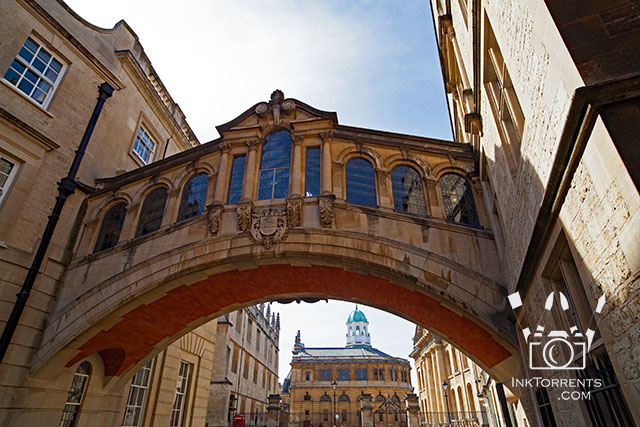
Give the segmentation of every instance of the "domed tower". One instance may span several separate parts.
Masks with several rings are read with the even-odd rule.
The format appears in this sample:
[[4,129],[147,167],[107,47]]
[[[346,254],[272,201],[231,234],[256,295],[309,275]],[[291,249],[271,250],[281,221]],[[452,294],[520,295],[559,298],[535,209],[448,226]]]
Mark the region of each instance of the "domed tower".
[[348,348],[349,347],[360,345],[367,346],[371,346],[370,334],[368,330],[369,323],[363,312],[358,309],[357,304],[355,310],[351,312],[346,322],[347,328],[346,343]]

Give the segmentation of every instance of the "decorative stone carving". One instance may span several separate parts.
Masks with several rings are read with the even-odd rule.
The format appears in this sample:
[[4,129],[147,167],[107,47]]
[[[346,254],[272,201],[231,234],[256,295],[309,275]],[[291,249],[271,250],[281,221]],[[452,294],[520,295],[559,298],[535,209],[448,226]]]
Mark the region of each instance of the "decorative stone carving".
[[302,197],[293,197],[288,199],[287,200],[287,213],[288,225],[291,227],[299,227],[302,223],[303,200]]
[[250,151],[258,149],[262,143],[262,141],[260,140],[249,140],[251,141],[247,141],[246,144]]
[[296,106],[294,101],[291,99],[284,99],[284,95],[282,91],[278,89],[272,93],[269,103],[262,102],[256,106],[255,111],[259,116],[264,116],[270,109],[272,112],[275,126],[280,124],[280,117],[282,110],[286,113],[294,110]]
[[219,148],[221,152],[225,153],[230,151],[231,146],[230,143],[220,143],[218,148]]
[[292,143],[295,145],[298,145],[302,143],[304,139],[304,137],[302,134],[296,133],[292,133],[291,136]]
[[333,130],[330,130],[322,132],[319,135],[322,141],[325,142],[329,141],[330,139],[334,137],[335,131]]
[[334,203],[335,195],[331,194],[318,195],[320,220],[323,227],[331,227],[333,223],[334,219]]
[[209,232],[213,235],[217,235],[220,228],[223,210],[224,209],[222,203],[217,202],[209,205],[207,205],[207,224]]
[[274,244],[279,243],[287,237],[288,233],[287,213],[286,209],[266,208],[254,210],[251,215],[251,236],[256,242],[260,243],[268,250],[272,248]]
[[237,203],[237,213],[238,231],[243,232],[249,230],[251,223],[251,216],[253,208],[253,203],[249,200],[247,201],[242,201]]

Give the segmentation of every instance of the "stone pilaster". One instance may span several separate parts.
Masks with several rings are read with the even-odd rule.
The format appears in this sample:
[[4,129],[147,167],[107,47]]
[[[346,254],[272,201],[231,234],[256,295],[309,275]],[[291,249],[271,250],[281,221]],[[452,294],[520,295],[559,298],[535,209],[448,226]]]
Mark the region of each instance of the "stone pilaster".
[[333,193],[332,184],[332,169],[331,146],[331,141],[334,135],[334,131],[327,131],[320,134],[322,141],[321,182],[321,194],[329,193]]
[[302,160],[302,143],[304,138],[302,135],[293,133],[291,137],[293,145],[293,161],[291,167],[291,175],[290,196],[300,196],[302,193],[302,173],[303,169]]
[[262,144],[262,142],[258,140],[247,141],[248,150],[242,192],[242,200],[254,200],[255,198],[254,192],[256,172],[257,164],[256,166],[257,150]]
[[420,427],[420,419],[419,415],[420,409],[417,394],[411,393],[406,395],[405,401],[405,405],[407,412],[407,427]]
[[268,413],[267,422],[267,427],[278,427],[280,423],[280,418],[285,415],[281,410],[281,398],[279,394],[270,394],[268,397],[268,404],[267,409]]
[[229,172],[228,174],[230,151],[230,145],[227,143],[221,143],[220,146],[221,153],[214,193],[214,202],[224,203],[224,198],[225,190],[227,187]]
[[371,394],[362,394],[359,399],[360,399],[361,423],[361,427],[373,427],[373,411],[372,398]]

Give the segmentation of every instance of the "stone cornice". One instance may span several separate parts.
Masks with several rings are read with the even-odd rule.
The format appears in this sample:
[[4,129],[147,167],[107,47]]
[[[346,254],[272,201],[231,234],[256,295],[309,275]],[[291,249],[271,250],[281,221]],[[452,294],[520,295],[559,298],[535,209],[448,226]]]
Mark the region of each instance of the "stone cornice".
[[48,137],[15,116],[8,111],[1,107],[0,108],[0,118],[13,126],[45,147],[47,151],[60,148],[60,146]]
[[[159,116],[164,118],[165,122],[173,129],[172,135],[178,135],[182,141],[181,148],[186,149],[191,148],[192,144],[177,121],[160,96],[149,77],[133,54],[130,50],[121,50],[114,52],[123,65],[125,69],[129,74],[145,99]],[[200,144],[196,137],[192,134],[193,139],[195,143]]]
[[[44,23],[48,25],[54,29],[75,48],[76,51],[80,53],[80,56],[85,58],[88,63],[107,81],[117,90],[124,88],[123,83],[96,57],[76,38],[59,22],[41,6],[34,0],[18,0],[23,6],[30,9],[34,12],[42,19]],[[77,19],[75,12],[72,16]],[[68,12],[68,7],[63,6]],[[86,25],[86,21],[82,23]]]
[[464,158],[473,159],[473,150],[470,144],[454,142],[431,138],[361,128],[342,125],[338,125],[335,129],[335,133],[334,138],[344,139],[353,141],[357,140],[361,143],[366,143],[379,145],[399,147],[411,150],[426,152],[450,156],[457,158]]

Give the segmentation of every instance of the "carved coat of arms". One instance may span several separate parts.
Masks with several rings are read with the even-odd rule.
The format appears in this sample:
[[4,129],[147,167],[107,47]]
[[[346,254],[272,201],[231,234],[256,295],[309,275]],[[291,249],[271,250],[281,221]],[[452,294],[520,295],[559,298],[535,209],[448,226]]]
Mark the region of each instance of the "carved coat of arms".
[[287,213],[286,209],[265,208],[254,210],[251,215],[251,225],[250,230],[252,238],[257,242],[261,243],[267,250],[271,249],[273,245],[278,243],[285,239],[288,233]]

